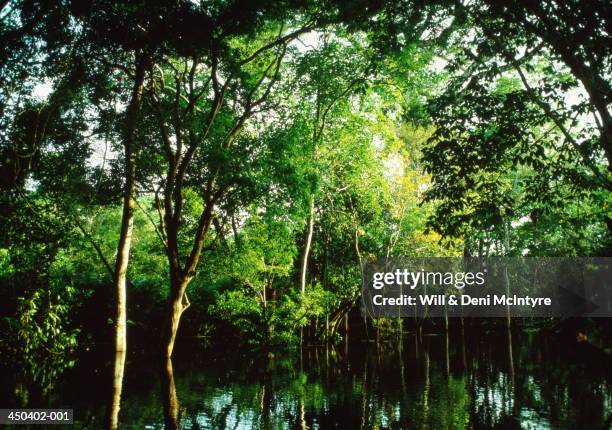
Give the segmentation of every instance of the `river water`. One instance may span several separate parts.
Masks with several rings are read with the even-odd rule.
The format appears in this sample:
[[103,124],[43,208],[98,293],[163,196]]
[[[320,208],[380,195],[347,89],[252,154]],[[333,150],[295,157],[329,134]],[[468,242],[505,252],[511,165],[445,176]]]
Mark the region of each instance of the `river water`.
[[[562,341],[551,335],[515,333],[510,337],[503,331],[498,333],[479,333],[424,336],[420,343],[413,335],[378,343],[359,341],[328,347],[323,346],[272,352],[249,352],[227,347],[208,349],[192,344],[180,346],[173,361],[171,381],[156,361],[146,355],[132,354],[128,360],[120,420],[124,429],[161,429],[174,418],[180,428],[191,429],[598,429],[607,429],[612,419],[612,382],[610,357],[588,345]],[[103,389],[110,365],[101,366],[94,352],[77,360],[76,365],[64,373],[57,384],[43,395],[30,388],[24,397],[22,385],[2,392],[10,397],[9,404],[33,407],[69,407],[74,409],[75,423],[65,428],[102,429],[107,392]],[[176,394],[175,401],[169,401],[169,393]]]

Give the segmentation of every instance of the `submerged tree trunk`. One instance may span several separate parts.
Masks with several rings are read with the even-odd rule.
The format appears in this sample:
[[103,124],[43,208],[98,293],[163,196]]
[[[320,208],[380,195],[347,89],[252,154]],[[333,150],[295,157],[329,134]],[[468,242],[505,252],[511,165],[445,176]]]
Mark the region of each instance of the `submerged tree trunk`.
[[172,361],[168,358],[164,358],[162,362],[161,377],[162,396],[164,407],[164,414],[165,428],[169,430],[176,430],[180,428],[180,404],[178,400],[174,378]]
[[135,207],[135,133],[141,101],[145,69],[145,60],[143,55],[138,55],[136,62],[136,67],[133,86],[130,101],[126,111],[123,142],[124,147],[125,165],[125,182],[121,228],[113,277],[113,290],[115,294],[115,349],[116,355],[113,368],[113,389],[107,416],[106,428],[113,430],[118,428],[118,418],[127,345],[126,332],[126,296],[127,272],[131,247],[133,226],[133,219]]
[[120,407],[122,389],[123,375],[126,351],[124,350],[119,350],[115,352],[113,364],[114,369],[111,396],[107,415],[107,428],[113,430],[118,428],[118,415]]

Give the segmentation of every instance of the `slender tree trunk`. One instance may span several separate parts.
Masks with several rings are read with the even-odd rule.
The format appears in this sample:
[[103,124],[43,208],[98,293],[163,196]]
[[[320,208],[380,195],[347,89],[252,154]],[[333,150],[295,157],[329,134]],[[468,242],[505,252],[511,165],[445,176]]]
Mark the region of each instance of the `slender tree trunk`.
[[179,278],[171,282],[171,296],[168,309],[167,320],[163,337],[163,354],[166,358],[170,358],[172,355],[181,317],[183,313],[189,306],[189,302],[186,295],[186,288],[190,280]]
[[450,345],[449,334],[448,329],[445,333],[445,357],[446,375],[448,379],[450,376]]
[[133,223],[133,218],[135,207],[135,134],[141,101],[145,70],[145,59],[143,55],[138,55],[136,62],[136,68],[131,98],[126,111],[126,115],[123,140],[125,160],[125,184],[121,228],[113,277],[113,290],[115,294],[115,349],[116,355],[113,368],[113,390],[107,416],[106,428],[113,430],[117,429],[125,361],[125,353],[127,348],[126,329],[126,294],[127,272],[132,239]]
[[314,195],[310,195],[310,207],[308,223],[308,229],[302,264],[300,276],[300,291],[302,295],[304,295],[306,286],[307,270],[309,255],[311,247],[313,234],[314,222]]
[[510,375],[512,383],[513,384],[514,384],[515,376],[514,355],[513,357],[512,335],[512,331],[510,325],[508,325],[507,330],[508,355],[509,359]]
[[347,312],[344,317],[345,332],[344,343],[345,355],[348,360],[349,340],[349,329],[348,312]]
[[463,370],[467,372],[467,358],[466,354],[465,333],[465,329],[463,317],[461,317],[461,332],[462,352],[462,358]]
[[[508,262],[506,257],[506,261],[504,261],[504,273],[503,271],[506,297],[510,297],[510,282],[508,272]],[[504,220],[504,253],[507,258],[509,250],[509,221]],[[511,329],[511,320],[510,305],[506,302],[506,320],[508,331],[512,330]]]
[[444,309],[444,329],[447,334],[449,330],[449,325],[448,310],[447,305],[445,300]]

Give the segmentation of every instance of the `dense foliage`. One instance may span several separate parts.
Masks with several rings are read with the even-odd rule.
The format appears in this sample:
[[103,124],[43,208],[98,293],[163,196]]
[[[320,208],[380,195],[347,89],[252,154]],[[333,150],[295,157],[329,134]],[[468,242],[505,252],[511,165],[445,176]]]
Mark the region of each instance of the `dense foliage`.
[[176,326],[184,310],[179,335],[273,346],[337,339],[356,306],[363,263],[369,258],[401,256],[488,255],[609,255],[612,242],[610,75],[609,5],[604,2],[414,2],[188,2],[36,2],[15,0],[0,3],[0,285],[2,352],[33,372],[44,360],[112,335],[118,250],[127,231],[132,239],[127,274],[129,339],[157,340],[167,329],[168,307],[175,306]]

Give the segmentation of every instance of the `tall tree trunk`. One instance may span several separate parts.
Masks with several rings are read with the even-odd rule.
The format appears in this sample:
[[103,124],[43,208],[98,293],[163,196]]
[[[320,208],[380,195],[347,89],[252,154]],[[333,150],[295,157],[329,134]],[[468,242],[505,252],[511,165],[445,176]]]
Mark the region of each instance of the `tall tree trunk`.
[[125,361],[125,353],[127,348],[126,329],[126,294],[127,272],[132,239],[133,223],[133,218],[135,207],[135,157],[136,149],[134,144],[135,134],[140,108],[146,63],[144,55],[139,54],[136,59],[136,66],[133,86],[130,100],[126,112],[123,141],[125,160],[124,172],[125,182],[121,228],[113,277],[113,290],[115,294],[115,348],[116,356],[113,368],[113,391],[107,416],[106,428],[113,430],[117,429]]
[[310,207],[308,223],[308,228],[305,247],[303,256],[300,277],[300,291],[302,295],[304,295],[306,286],[308,261],[312,242],[314,223],[314,195],[310,195]]
[[[168,358],[172,356],[181,316],[190,305],[186,292],[187,287],[196,274],[196,268],[200,261],[204,244],[206,238],[214,217],[213,211],[214,201],[210,201],[206,205],[200,217],[192,250],[184,267],[181,267],[178,248],[178,234],[179,228],[178,221],[181,217],[176,214],[172,216],[171,212],[166,211],[166,227],[167,247],[166,251],[169,263],[170,279],[170,294],[166,316],[162,332],[162,354]],[[179,203],[181,198],[179,193]]]

